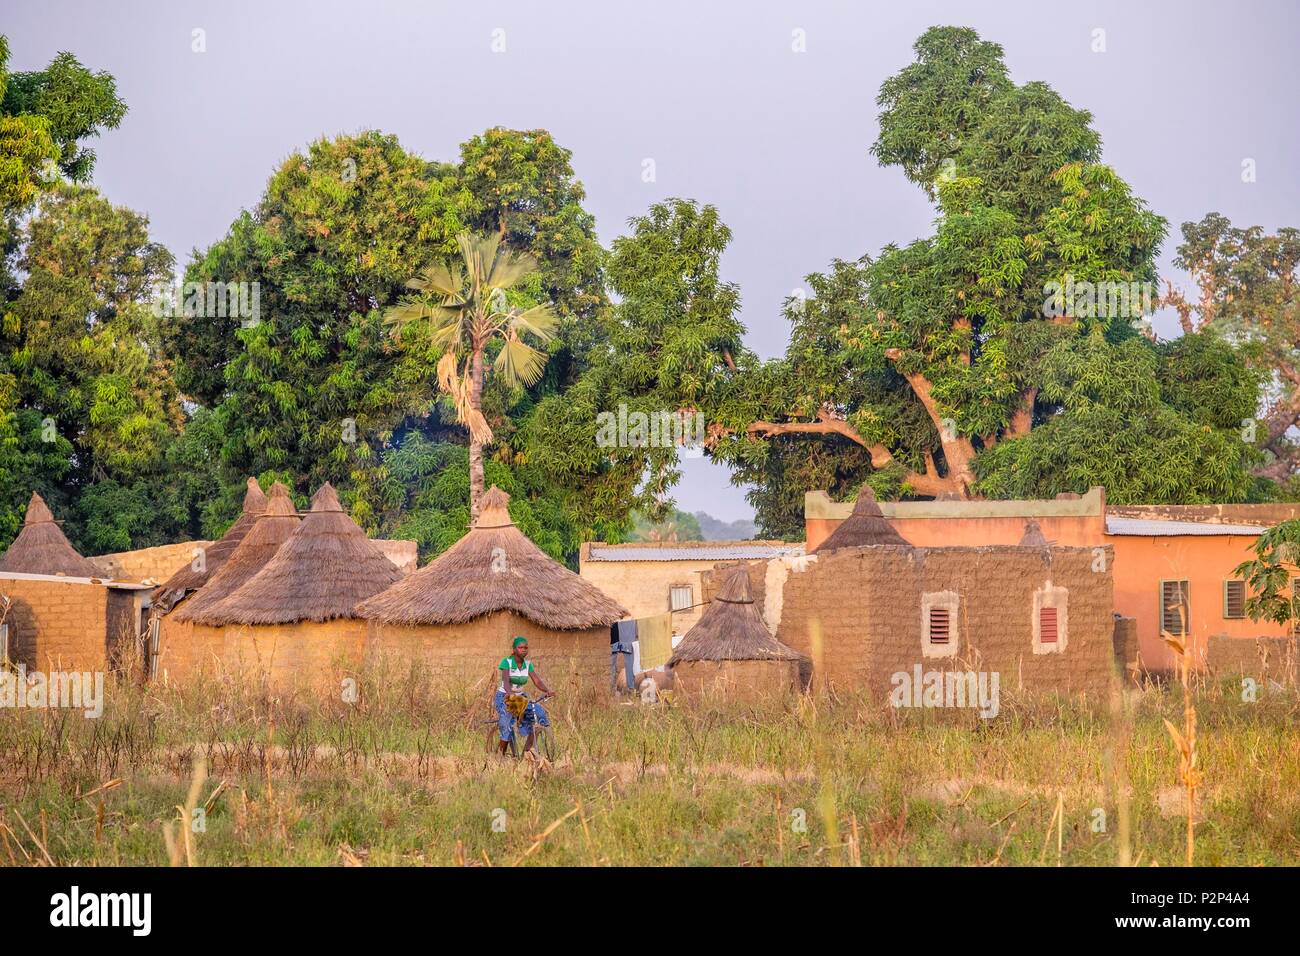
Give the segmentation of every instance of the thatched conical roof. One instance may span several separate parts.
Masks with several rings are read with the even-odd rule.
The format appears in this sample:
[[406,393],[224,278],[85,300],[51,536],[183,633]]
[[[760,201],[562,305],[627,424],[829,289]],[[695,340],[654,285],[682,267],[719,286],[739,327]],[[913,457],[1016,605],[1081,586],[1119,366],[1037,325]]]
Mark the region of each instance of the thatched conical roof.
[[358,603],[383,591],[402,578],[402,572],[370,542],[361,528],[343,511],[334,488],[327,482],[314,494],[311,511],[265,566],[235,591],[210,607],[204,616],[204,623],[260,625],[307,621],[318,622],[357,616],[354,611]]
[[881,545],[910,546],[884,516],[870,487],[862,487],[852,512],[813,552],[819,552],[847,548]]
[[685,635],[668,662],[669,667],[688,661],[785,661],[800,660],[800,655],[791,648],[780,642],[769,632],[754,601],[746,568],[742,565],[731,568],[719,592],[703,612],[699,620]]
[[508,511],[509,496],[494,485],[483,497],[481,512],[473,528],[448,550],[424,567],[358,608],[358,615],[390,624],[435,625],[463,623],[497,611],[512,611],[543,627],[556,630],[579,630],[607,625],[628,615],[625,609],[577,575],[545,554],[514,526]]
[[1042,532],[1040,527],[1037,521],[1031,519],[1026,521],[1025,528],[1022,538],[1018,545],[1022,547],[1031,547],[1046,548],[1050,546]]
[[209,610],[253,577],[272,559],[279,549],[299,527],[300,520],[287,488],[279,481],[273,485],[264,511],[218,570],[210,576],[206,584],[174,613],[178,621],[190,621],[201,624],[220,624],[215,620],[209,620]]
[[108,577],[97,566],[76,551],[58,526],[49,508],[39,494],[33,493],[29,501],[23,527],[6,552],[0,556],[0,571],[18,573],[100,578]]
[[267,508],[267,499],[255,478],[249,477],[246,482],[246,491],[240,516],[230,527],[223,536],[204,550],[203,570],[195,570],[192,564],[188,564],[176,572],[154,592],[153,605],[165,611],[173,607],[189,592],[201,589],[229,558],[247,533],[251,530],[257,518]]

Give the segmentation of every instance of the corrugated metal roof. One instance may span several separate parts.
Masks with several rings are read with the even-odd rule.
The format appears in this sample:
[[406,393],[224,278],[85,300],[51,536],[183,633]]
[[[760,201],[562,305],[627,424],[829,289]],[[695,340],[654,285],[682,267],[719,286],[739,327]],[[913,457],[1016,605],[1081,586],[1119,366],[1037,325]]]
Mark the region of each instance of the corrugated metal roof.
[[649,547],[641,545],[632,546],[620,545],[595,545],[590,546],[589,561],[712,561],[768,559],[801,551],[803,545],[776,546],[767,544],[720,543],[716,546],[676,546],[668,545]]
[[1106,530],[1108,534],[1130,536],[1178,536],[1182,535],[1201,536],[1221,536],[1225,535],[1258,536],[1268,529],[1259,526],[1235,524],[1219,524],[1207,522],[1192,522],[1107,516],[1106,521]]

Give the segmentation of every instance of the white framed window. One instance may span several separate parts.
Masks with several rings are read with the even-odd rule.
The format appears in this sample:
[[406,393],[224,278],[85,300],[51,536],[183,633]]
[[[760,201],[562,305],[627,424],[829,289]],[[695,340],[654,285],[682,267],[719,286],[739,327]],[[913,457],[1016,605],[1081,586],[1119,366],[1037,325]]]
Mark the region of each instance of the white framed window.
[[952,591],[922,593],[921,638],[923,657],[932,658],[952,657],[957,656],[960,642],[959,627],[959,601],[957,593]]
[[688,609],[694,604],[693,587],[689,584],[676,584],[669,587],[670,611],[678,611]]
[[1034,592],[1032,627],[1032,650],[1035,655],[1065,652],[1067,646],[1069,633],[1068,592],[1066,588],[1053,586],[1050,582]]

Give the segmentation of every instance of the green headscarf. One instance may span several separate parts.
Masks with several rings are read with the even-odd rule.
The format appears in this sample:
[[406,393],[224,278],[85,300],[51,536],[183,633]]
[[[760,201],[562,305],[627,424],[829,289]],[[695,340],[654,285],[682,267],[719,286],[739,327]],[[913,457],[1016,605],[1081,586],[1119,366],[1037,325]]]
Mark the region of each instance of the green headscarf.
[[517,636],[513,639],[512,646],[512,650],[518,648],[522,644],[527,644],[527,639],[522,636]]

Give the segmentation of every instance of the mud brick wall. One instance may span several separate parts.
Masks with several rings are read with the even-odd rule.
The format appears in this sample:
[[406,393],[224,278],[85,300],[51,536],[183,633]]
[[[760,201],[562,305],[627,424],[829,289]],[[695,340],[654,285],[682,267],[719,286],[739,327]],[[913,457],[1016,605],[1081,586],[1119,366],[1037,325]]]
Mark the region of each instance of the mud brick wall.
[[7,620],[10,630],[10,654],[13,661],[41,671],[61,670],[102,671],[107,668],[107,623],[108,589],[100,585],[63,581],[52,578],[37,580],[0,578],[0,593],[9,596],[13,603]]
[[418,543],[413,540],[403,540],[371,539],[371,543],[405,574],[413,572],[418,567]]
[[175,620],[175,611],[184,605],[183,601],[160,621],[157,677],[168,682],[183,682],[206,670],[215,677],[222,671],[225,640],[225,628],[203,626]]
[[732,568],[741,565],[745,565],[754,601],[761,608],[764,602],[768,560],[755,560],[746,562],[739,561],[720,563],[715,568],[701,572],[702,594],[702,602],[711,602],[725,581]]
[[433,679],[459,685],[481,683],[485,693],[493,692],[499,663],[510,652],[513,636],[522,635],[529,640],[530,657],[548,685],[557,691],[604,691],[609,687],[610,647],[608,626],[579,631],[561,631],[544,628],[512,612],[502,611],[459,625],[427,626],[407,626],[370,623],[365,659],[381,666],[417,665],[427,670]]
[[1137,677],[1137,668],[1140,658],[1140,645],[1136,619],[1115,614],[1113,640],[1116,666],[1124,677],[1131,679]]
[[1239,675],[1278,680],[1294,679],[1300,666],[1300,643],[1293,637],[1240,638],[1214,634],[1208,641],[1206,665],[1215,676]]
[[1269,526],[1300,516],[1300,503],[1287,502],[1239,504],[1165,505],[1129,505],[1107,504],[1106,511],[1108,515],[1163,520],[1192,521]]
[[211,541],[189,541],[148,548],[91,557],[91,561],[113,580],[139,582],[150,579],[157,583],[161,583],[192,562],[195,550],[211,546]]
[[[1102,692],[1108,688],[1114,665],[1113,585],[1108,554],[1104,571],[1094,571],[1094,548],[1022,548],[1015,546],[924,548],[886,546],[825,552],[804,571],[788,575],[777,639],[818,661],[811,639],[813,621],[821,623],[821,669],[816,678],[842,689],[865,689],[874,695],[887,696],[892,675],[921,664],[923,670],[978,670],[999,672],[1002,688],[1037,691]],[[923,594],[951,592],[957,596],[956,653],[951,657],[926,657],[923,653]],[[1047,587],[1064,588],[1069,596],[1063,652],[1034,654],[1035,591]]]
[[324,693],[341,693],[341,678],[355,674],[362,661],[366,632],[366,622],[353,619],[339,619],[322,623],[307,622],[279,625],[231,625],[224,628],[224,643],[221,660],[228,672],[259,675],[265,678],[270,686],[277,689],[304,687]]
[[[711,569],[717,562],[705,561],[587,561],[581,565],[580,576],[628,610],[629,618],[641,618],[660,614],[671,610],[670,589],[674,586],[689,585],[692,589],[692,605],[702,604],[700,572]],[[697,623],[703,611],[702,605],[673,613],[672,624],[674,633],[683,634]]]
[[799,661],[688,661],[673,666],[674,690],[689,698],[708,699],[712,697],[749,701],[758,698],[790,693],[799,689]]

